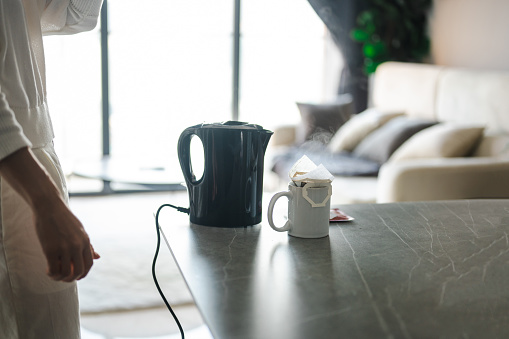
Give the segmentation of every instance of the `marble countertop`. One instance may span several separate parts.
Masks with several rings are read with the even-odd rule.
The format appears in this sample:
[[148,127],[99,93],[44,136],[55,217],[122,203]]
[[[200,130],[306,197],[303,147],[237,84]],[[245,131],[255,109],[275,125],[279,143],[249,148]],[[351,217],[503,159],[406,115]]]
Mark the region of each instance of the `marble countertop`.
[[261,224],[239,228],[218,228],[194,225],[182,219],[161,224],[175,259],[203,316],[215,338],[454,338],[503,338],[509,336],[509,200],[468,200],[460,201],[354,205],[339,206],[341,210],[354,217],[355,221],[331,224],[329,237],[318,239],[300,239],[276,232],[267,225],[265,215]]

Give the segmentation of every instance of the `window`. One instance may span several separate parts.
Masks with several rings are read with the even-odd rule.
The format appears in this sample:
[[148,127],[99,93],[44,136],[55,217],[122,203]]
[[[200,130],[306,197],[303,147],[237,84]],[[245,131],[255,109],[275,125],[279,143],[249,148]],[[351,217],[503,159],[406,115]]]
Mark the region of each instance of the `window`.
[[[110,153],[112,158],[127,159],[130,164],[144,163],[172,169],[180,174],[176,148],[178,137],[186,127],[204,122],[228,121],[232,117],[233,39],[234,0],[221,0],[215,1],[149,0],[142,3],[132,0],[108,0],[108,31],[110,123]],[[243,0],[241,8],[240,98],[239,120],[259,124],[271,130],[281,124],[295,124],[300,120],[295,101],[320,101],[334,96],[340,67],[338,52],[333,48],[324,26],[307,1],[277,0]],[[98,159],[102,156],[101,99],[100,29],[74,36],[55,36],[46,38],[46,51],[48,66],[48,92],[56,133],[55,145],[64,165],[71,171],[85,159]]]
[[242,18],[240,114],[240,119],[260,124],[270,129],[282,124],[298,123],[300,116],[295,103],[299,101],[312,101],[317,102],[334,98],[339,80],[339,53],[332,43],[325,27],[307,1],[283,0],[243,0],[242,5]]
[[93,31],[71,36],[53,36],[45,37],[45,45],[47,76],[47,85],[48,99],[55,135],[55,148],[61,159],[66,170],[70,170],[70,160],[81,158],[97,158],[101,156],[101,76],[100,53],[100,42],[99,29]]

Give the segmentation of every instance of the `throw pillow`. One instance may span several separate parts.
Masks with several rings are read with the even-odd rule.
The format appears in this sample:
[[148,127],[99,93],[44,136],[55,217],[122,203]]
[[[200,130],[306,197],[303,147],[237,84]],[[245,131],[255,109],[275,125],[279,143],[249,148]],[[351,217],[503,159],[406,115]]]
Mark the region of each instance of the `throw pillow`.
[[437,123],[436,122],[402,116],[393,119],[374,131],[361,141],[359,145],[354,149],[353,154],[357,156],[377,162],[381,164],[385,163],[396,149],[404,143],[408,139],[415,134],[420,131]]
[[389,161],[398,161],[406,159],[417,158],[456,157],[460,157],[468,155],[483,135],[484,127],[478,126],[470,126],[453,123],[441,123],[419,132],[413,136],[397,149],[390,158]]
[[403,112],[383,112],[373,107],[353,116],[342,126],[339,129],[332,138],[327,146],[332,153],[346,152],[350,152],[369,134],[395,117],[403,115]]
[[342,95],[335,102],[315,104],[298,102],[297,104],[301,117],[301,121],[298,127],[296,135],[296,143],[301,144],[309,140],[319,141],[325,144],[328,143],[334,134],[351,116],[353,112],[353,104],[351,95]]

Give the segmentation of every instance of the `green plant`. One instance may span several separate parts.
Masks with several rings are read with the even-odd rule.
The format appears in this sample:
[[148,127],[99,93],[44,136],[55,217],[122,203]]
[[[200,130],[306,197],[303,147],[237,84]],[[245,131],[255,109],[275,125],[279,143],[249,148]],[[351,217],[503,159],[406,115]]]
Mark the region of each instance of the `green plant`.
[[361,12],[357,18],[357,25],[351,32],[351,38],[361,44],[364,57],[364,72],[368,74],[373,73],[379,64],[386,61],[422,62],[429,53],[429,41],[427,29],[427,16],[433,0],[366,0],[367,9]]

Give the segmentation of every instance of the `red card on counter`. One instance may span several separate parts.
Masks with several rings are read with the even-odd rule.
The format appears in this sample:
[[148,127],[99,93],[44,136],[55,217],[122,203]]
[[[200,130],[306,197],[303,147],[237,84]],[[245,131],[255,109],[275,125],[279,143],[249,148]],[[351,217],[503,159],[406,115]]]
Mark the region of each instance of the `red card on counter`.
[[347,215],[337,208],[332,208],[330,211],[330,222],[341,222],[354,220],[354,218],[348,215]]

